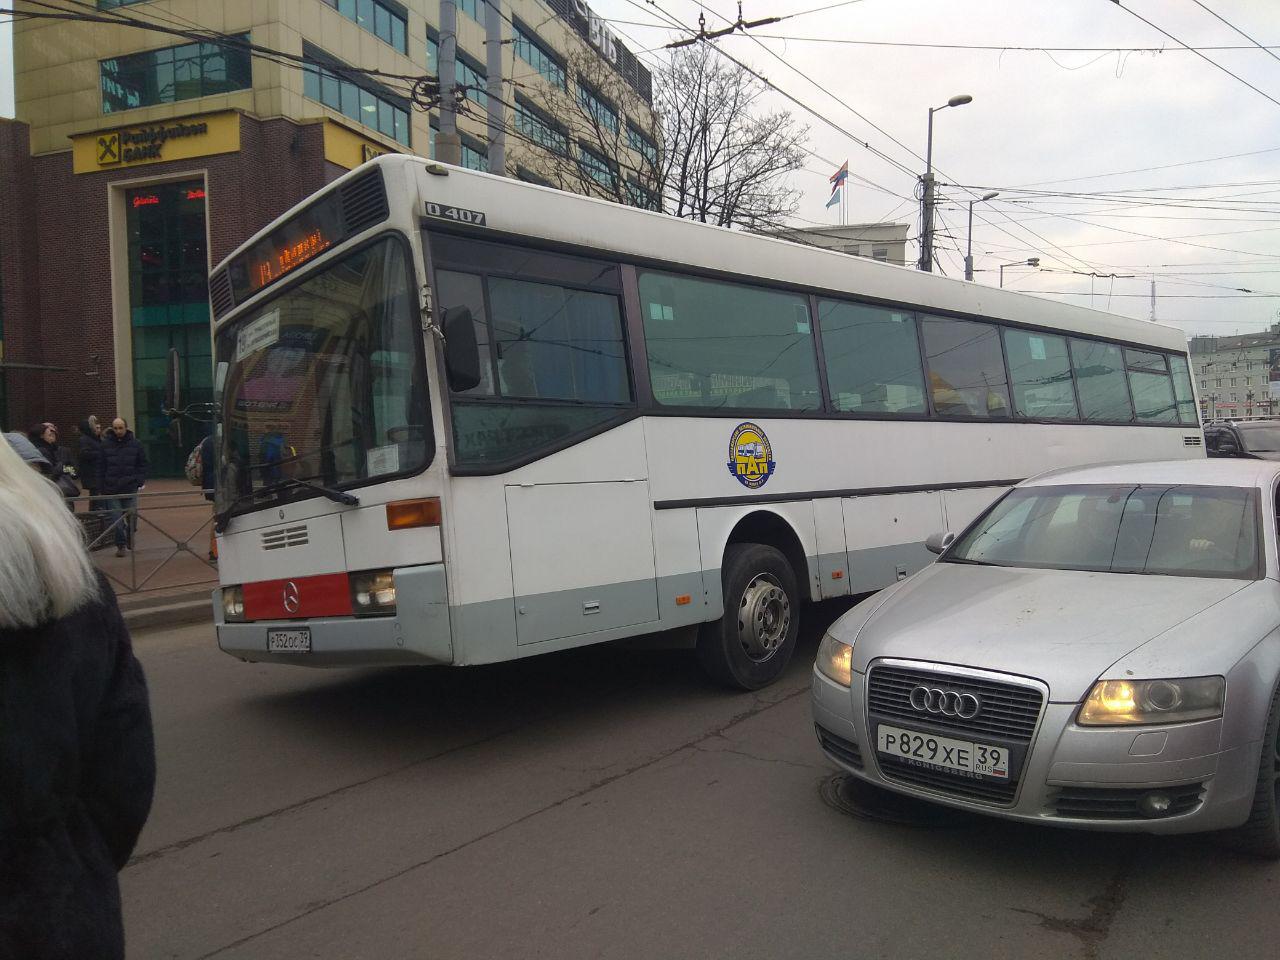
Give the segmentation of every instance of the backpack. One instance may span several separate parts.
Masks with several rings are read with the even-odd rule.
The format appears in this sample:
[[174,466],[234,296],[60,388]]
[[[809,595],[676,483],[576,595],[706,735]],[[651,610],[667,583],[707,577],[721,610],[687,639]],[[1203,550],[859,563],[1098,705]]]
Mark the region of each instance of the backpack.
[[184,471],[187,478],[193,486],[201,487],[203,483],[203,468],[201,451],[203,443],[203,439],[191,452],[187,459]]

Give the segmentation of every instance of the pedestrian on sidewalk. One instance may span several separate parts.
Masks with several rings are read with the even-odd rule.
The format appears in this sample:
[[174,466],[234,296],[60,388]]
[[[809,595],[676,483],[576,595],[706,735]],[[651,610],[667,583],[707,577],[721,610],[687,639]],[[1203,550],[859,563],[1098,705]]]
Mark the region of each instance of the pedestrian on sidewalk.
[[[96,415],[91,415],[79,423],[79,447],[77,463],[77,471],[85,494],[90,497],[98,495],[98,485],[102,460],[102,427]],[[99,509],[100,505],[90,500],[89,510]]]
[[148,464],[144,448],[129,429],[124,419],[118,417],[113,420],[110,432],[105,434],[102,443],[102,463],[99,482],[101,493],[114,498],[106,502],[111,514],[117,558],[125,556],[126,547],[133,548],[133,536],[136,526],[137,492],[146,484]]
[[[67,462],[58,443],[59,434],[56,425],[50,422],[43,422],[33,426],[28,432],[28,437],[50,464],[49,474],[65,497],[71,499],[79,495],[80,490],[75,477],[75,467]],[[69,508],[74,509],[74,505],[68,504]]]
[[121,960],[125,956],[118,873],[130,856],[150,808],[155,780],[154,744],[145,681],[109,585],[93,572],[77,523],[52,484],[32,471],[10,444],[0,440],[0,958]]

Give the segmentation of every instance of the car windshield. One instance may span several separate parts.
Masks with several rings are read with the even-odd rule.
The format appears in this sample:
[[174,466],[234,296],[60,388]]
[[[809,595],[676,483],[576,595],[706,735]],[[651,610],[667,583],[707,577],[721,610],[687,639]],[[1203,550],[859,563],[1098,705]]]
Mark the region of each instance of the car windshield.
[[1280,426],[1239,426],[1239,433],[1248,452],[1280,452]]
[[1243,488],[1194,486],[1116,486],[1069,485],[1017,488],[991,508],[943,557],[944,561],[1004,566],[1201,577],[1256,579],[1259,575],[1257,501],[1255,491]]
[[262,500],[247,496],[266,487],[288,488],[289,497],[316,496],[317,491],[288,482],[301,480],[334,488],[423,469],[431,448],[425,398],[425,370],[420,359],[407,258],[403,243],[389,239],[343,257],[218,334],[215,397],[220,410],[215,439],[219,452],[217,509],[224,512],[243,499],[254,510]]

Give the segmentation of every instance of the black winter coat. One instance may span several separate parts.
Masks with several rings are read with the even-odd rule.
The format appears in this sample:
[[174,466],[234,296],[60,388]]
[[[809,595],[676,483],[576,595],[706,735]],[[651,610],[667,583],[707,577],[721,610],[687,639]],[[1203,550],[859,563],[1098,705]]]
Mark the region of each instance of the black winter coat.
[[105,433],[102,442],[102,463],[97,490],[105,495],[121,495],[132,494],[146,482],[148,465],[144,449],[131,431],[127,431],[121,439],[112,432]]
[[77,472],[81,483],[87,492],[91,490],[96,492],[102,467],[102,440],[93,434],[86,421],[81,427],[77,464]]
[[101,597],[63,620],[27,630],[0,632],[0,960],[115,960],[125,955],[117,873],[129,858],[151,805],[155,774],[154,747],[145,681],[110,587],[100,578]]

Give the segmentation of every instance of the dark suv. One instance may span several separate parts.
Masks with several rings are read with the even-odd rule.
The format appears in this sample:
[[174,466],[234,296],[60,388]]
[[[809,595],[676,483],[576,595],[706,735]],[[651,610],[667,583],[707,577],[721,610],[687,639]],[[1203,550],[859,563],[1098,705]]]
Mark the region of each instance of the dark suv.
[[1205,426],[1204,431],[1207,456],[1212,457],[1237,457],[1274,460],[1280,460],[1280,419],[1225,423],[1212,423]]

